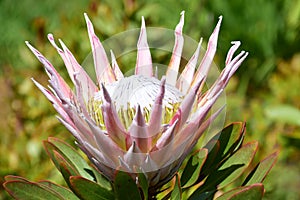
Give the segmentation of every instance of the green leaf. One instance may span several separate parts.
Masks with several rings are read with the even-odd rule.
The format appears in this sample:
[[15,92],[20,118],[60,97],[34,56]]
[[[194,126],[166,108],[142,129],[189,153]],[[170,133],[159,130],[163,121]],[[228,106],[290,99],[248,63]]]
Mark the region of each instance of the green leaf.
[[116,196],[118,200],[140,200],[142,199],[140,195],[139,190],[135,182],[130,175],[125,172],[119,171],[116,175],[114,183],[114,187]]
[[267,117],[277,122],[284,123],[293,124],[291,125],[296,125],[300,126],[300,110],[295,107],[288,105],[279,105],[275,106],[272,106],[265,108],[265,113]]
[[94,177],[89,174],[86,170],[87,169],[93,170],[92,169],[87,163],[79,154],[75,149],[68,144],[63,141],[56,138],[50,137],[49,137],[47,141],[44,141],[44,145],[47,152],[50,157],[58,169],[60,168],[56,159],[55,160],[54,152],[56,152],[62,157],[64,161],[68,163],[68,166],[72,166],[78,174],[76,175],[79,175],[88,179],[93,180],[94,180]]
[[[15,181],[16,182],[20,182],[28,184],[32,184],[40,187],[49,192],[53,193],[53,192],[58,195],[59,195],[60,198],[67,199],[78,199],[76,195],[70,190],[69,189],[59,185],[53,183],[49,181],[46,181],[32,182],[22,177],[9,175],[5,177],[5,179],[7,182],[11,182]],[[30,192],[34,192],[35,190],[31,191]],[[27,191],[29,192],[29,190]]]
[[114,200],[114,194],[110,191],[102,187],[96,183],[85,178],[80,176],[71,176],[70,179],[71,187],[72,189],[80,199],[87,200]]
[[208,154],[203,166],[202,165],[202,170],[200,174],[203,178],[207,176],[211,171],[215,170],[216,167],[218,163],[215,163],[215,159],[218,153],[220,147],[220,143],[217,139],[217,141],[212,141],[212,140],[203,148],[207,148],[208,150]]
[[206,149],[200,149],[194,153],[189,159],[185,167],[181,176],[181,185],[185,188],[189,187],[195,184],[198,179],[199,178],[201,169],[206,160],[208,154],[208,150]]
[[213,190],[211,191],[206,191],[202,193],[197,194],[195,193],[194,193],[187,199],[190,200],[212,200],[216,191],[217,190]]
[[250,173],[247,177],[242,185],[250,185],[256,183],[261,183],[274,165],[276,161],[278,156],[278,152],[274,152],[274,153],[270,155],[259,163]]
[[[69,176],[81,176],[90,180],[95,181],[101,186],[109,190],[113,189],[112,188],[110,183],[99,171],[88,165],[84,158],[71,146],[63,141],[56,138],[49,137],[47,141],[44,141],[44,145],[46,150],[56,167],[60,170],[64,177],[67,183],[69,184]],[[62,167],[62,163],[64,163]]]
[[[246,130],[246,123],[240,122],[235,122],[230,125],[230,126],[234,126],[232,128],[232,132],[230,133],[230,137],[227,144],[225,143],[221,144],[227,147],[225,149],[224,151],[223,158],[229,154],[233,153],[234,152],[239,149],[239,148],[243,142],[244,137]],[[227,134],[222,135],[220,138],[221,141],[224,140],[224,136]]]
[[69,181],[70,176],[75,176],[79,175],[78,171],[68,162],[67,162],[63,156],[54,150],[53,153],[53,157],[57,163],[59,171],[60,171],[64,178],[67,184],[70,186],[70,179]]
[[[213,196],[210,194],[216,192],[218,184],[220,183],[236,170],[244,165],[241,164],[237,164],[239,165],[232,165],[229,167],[225,169],[220,170],[220,169],[209,175],[205,181],[205,183],[196,190],[193,193],[190,197],[191,199],[196,200],[200,198],[201,196],[203,197],[204,195],[207,199],[207,195]],[[210,192],[206,194],[205,194],[208,190]]]
[[227,199],[234,200],[257,200],[262,199],[264,191],[264,189],[263,184],[257,183],[259,184],[255,184],[247,186],[235,188],[234,189],[227,192],[218,197],[216,200],[229,200]]
[[8,181],[3,184],[3,185],[5,189],[13,198],[23,200],[21,199],[28,200],[26,199],[37,200],[44,200],[46,196],[48,200],[64,200],[65,198],[59,194],[55,192],[54,191],[41,186],[38,184],[33,182],[27,181],[15,180],[11,180],[13,181]]
[[148,200],[148,187],[149,187],[147,178],[146,177],[144,174],[145,173],[139,173],[138,176],[138,181],[141,188],[143,192],[144,198],[144,200]]
[[258,142],[255,141],[253,142],[248,143],[241,148],[225,161],[221,167],[219,168],[220,170],[225,169],[233,165],[243,165],[243,166],[236,170],[225,179],[219,186],[221,188],[225,186],[233,181],[239,177],[249,165],[253,159],[257,150],[258,146]]
[[171,200],[181,200],[182,198],[182,194],[180,180],[178,174],[176,174],[176,180],[173,190],[171,194]]
[[92,170],[85,168],[86,171],[93,176],[97,183],[102,187],[107,189],[108,190],[112,190],[111,182],[103,175],[96,169],[92,167]]
[[218,153],[216,157],[215,162],[219,162],[225,158],[227,156],[237,150],[240,145],[242,142],[243,138],[246,128],[246,124],[241,122],[236,122],[231,124],[226,127],[219,133],[214,136],[211,140],[214,141],[218,140],[220,143],[220,147]]
[[49,181],[40,181],[38,182],[39,186],[44,187],[45,187],[54,191],[58,193],[63,197],[65,198],[63,199],[70,199],[75,200],[79,199],[72,191],[67,188],[64,187],[56,184]]
[[243,141],[244,136],[246,128],[246,124],[241,122],[236,122],[231,124],[226,127],[212,138],[205,146],[204,148],[207,148],[209,153],[207,157],[207,159],[202,168],[201,176],[204,177],[210,173],[211,171],[215,171],[220,162],[239,149]]
[[30,181],[22,177],[18,176],[11,175],[7,175],[6,177],[5,175],[5,181],[19,181],[30,182]]

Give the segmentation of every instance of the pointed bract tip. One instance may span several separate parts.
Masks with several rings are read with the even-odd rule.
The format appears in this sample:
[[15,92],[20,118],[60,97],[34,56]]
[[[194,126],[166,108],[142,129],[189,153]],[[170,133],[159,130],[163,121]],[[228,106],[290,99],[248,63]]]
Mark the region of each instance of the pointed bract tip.
[[52,33],[48,33],[47,36],[48,39],[50,40],[54,40],[54,37]]
[[101,83],[101,88],[104,100],[107,102],[111,102],[111,98],[108,92],[103,83]]
[[164,76],[166,75],[162,76],[161,80],[161,84],[164,85],[165,85],[166,80],[166,76]]
[[143,30],[146,26],[145,25],[145,20],[143,15],[142,17],[142,22],[141,27]]
[[180,19],[180,23],[184,23],[184,21],[185,11],[183,11],[179,14],[181,15]]
[[240,45],[242,43],[239,41],[231,41],[231,44],[236,45]]
[[223,17],[224,16],[220,16],[216,27],[217,28],[219,29],[220,28]]
[[90,22],[90,20],[87,14],[88,13],[84,13],[84,17],[86,21],[86,22]]
[[183,11],[179,14],[181,15],[180,20],[175,29],[175,33],[178,34],[182,34],[182,30],[184,25],[184,13],[186,12]]

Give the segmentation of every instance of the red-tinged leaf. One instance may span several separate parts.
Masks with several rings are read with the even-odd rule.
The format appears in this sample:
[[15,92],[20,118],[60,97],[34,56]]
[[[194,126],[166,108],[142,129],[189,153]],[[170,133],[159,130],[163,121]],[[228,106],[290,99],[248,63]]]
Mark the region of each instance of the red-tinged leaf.
[[53,152],[53,156],[57,163],[58,167],[57,167],[63,176],[67,184],[70,186],[70,179],[69,181],[70,176],[76,176],[80,175],[77,170],[64,159],[58,152],[54,151]]
[[[224,151],[223,157],[234,152],[239,149],[243,141],[245,133],[246,133],[246,123],[242,122],[235,122],[231,124],[232,128],[232,132],[230,133],[230,137],[227,144],[226,143],[226,147]],[[223,140],[223,138],[219,138],[222,140]]]
[[202,170],[200,174],[203,178],[207,176],[211,171],[215,171],[217,166],[218,162],[215,162],[215,160],[220,148],[220,143],[217,139],[217,141],[214,140],[213,142],[212,140],[208,142],[208,144],[203,148],[207,148],[208,150],[208,154],[203,166],[202,165]]
[[220,145],[219,149],[214,162],[219,162],[238,149],[243,140],[246,128],[246,124],[241,122],[236,122],[227,126],[210,140],[206,146],[216,141],[219,141]]
[[[9,175],[5,177],[6,182],[20,182],[28,184],[32,184],[38,187],[38,186],[49,192],[54,193],[56,194],[54,195],[59,195],[59,197],[66,199],[70,199],[74,200],[78,199],[76,195],[70,190],[69,189],[62,186],[60,186],[49,181],[46,181],[32,182],[22,177]],[[31,192],[33,191],[29,191],[27,192]],[[13,190],[15,190],[14,188]]]
[[176,180],[173,190],[171,194],[171,199],[174,200],[181,200],[182,198],[182,193],[181,188],[180,179],[178,174],[176,174]]
[[185,188],[187,188],[195,184],[199,178],[201,169],[207,158],[208,152],[208,150],[206,149],[200,149],[194,153],[189,159],[185,167],[181,176],[181,185]]
[[270,155],[259,163],[258,164],[251,172],[247,177],[242,185],[250,185],[255,183],[259,183],[263,182],[263,181],[269,172],[276,162],[278,155],[278,151]]
[[69,189],[62,186],[56,184],[49,181],[40,181],[38,182],[39,186],[48,188],[52,190],[53,190],[58,193],[66,199],[79,200],[79,198],[70,190]]
[[3,184],[3,185],[5,189],[13,198],[21,200],[29,200],[27,199],[34,200],[42,200],[46,198],[47,196],[47,200],[64,200],[65,198],[58,193],[50,189],[41,186],[37,183],[26,181],[16,180],[12,180],[14,181],[8,181]]
[[243,165],[243,166],[236,170],[225,179],[224,180],[219,186],[221,188],[227,185],[239,177],[250,164],[252,161],[254,157],[258,147],[258,142],[254,141],[254,142],[247,143],[247,144],[243,146],[236,152],[223,163],[219,170],[225,169],[231,166],[236,165]]
[[83,177],[79,176],[71,176],[70,178],[70,182],[71,186],[70,186],[75,193],[80,199],[87,200],[113,200],[115,199],[114,194],[110,191],[102,187],[98,184]]
[[114,183],[114,187],[117,200],[142,200],[139,190],[135,182],[130,175],[125,172],[119,171],[116,175],[116,177]]
[[231,174],[235,171],[243,166],[242,164],[239,164],[235,165],[231,165],[231,166],[224,169],[219,169],[210,174],[209,175],[206,179],[203,185],[201,185],[198,189],[194,191],[190,197],[190,199],[196,200],[205,197],[204,199],[211,199],[207,197],[211,197],[212,197],[216,191],[217,190],[217,186]]
[[5,181],[17,181],[30,182],[30,181],[22,177],[18,176],[11,175],[7,175],[6,177],[5,175]]
[[88,170],[93,170],[87,163],[79,154],[75,149],[68,144],[63,141],[56,138],[50,137],[49,137],[47,141],[44,141],[44,145],[47,152],[57,168],[59,168],[58,162],[57,161],[53,155],[54,150],[55,151],[59,154],[60,154],[60,157],[64,158],[63,160],[68,163],[68,166],[71,166],[79,173],[77,174],[93,181],[94,177],[90,175],[87,171]]
[[251,199],[256,200],[262,199],[264,192],[264,188],[263,184],[257,183],[259,184],[254,184],[252,185],[235,188],[223,194],[217,198],[215,199],[218,200],[253,200]]

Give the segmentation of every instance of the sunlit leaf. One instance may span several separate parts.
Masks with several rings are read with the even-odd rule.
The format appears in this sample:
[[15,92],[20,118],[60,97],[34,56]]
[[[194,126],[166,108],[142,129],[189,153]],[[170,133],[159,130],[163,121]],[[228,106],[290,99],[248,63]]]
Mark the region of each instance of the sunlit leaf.
[[250,185],[256,183],[260,183],[264,180],[266,176],[274,165],[276,161],[278,156],[278,152],[276,152],[270,155],[259,163],[251,172],[247,177],[244,182],[243,185]]
[[258,142],[254,141],[246,144],[243,146],[236,152],[227,160],[224,163],[219,169],[222,170],[234,165],[243,165],[243,166],[236,170],[225,179],[222,182],[219,186],[220,188],[225,186],[233,181],[239,177],[249,165],[253,159],[257,150],[258,146]]
[[196,182],[199,177],[201,169],[206,160],[208,154],[208,150],[206,149],[200,149],[191,156],[188,161],[184,169],[180,179],[182,187],[189,187],[196,183]]
[[259,184],[255,184],[247,186],[235,188],[234,189],[227,192],[218,197],[216,200],[256,200],[262,199],[264,191],[264,189],[263,185],[258,183]]
[[176,180],[173,190],[171,194],[171,200],[181,200],[182,198],[182,194],[180,180],[178,174],[176,174]]

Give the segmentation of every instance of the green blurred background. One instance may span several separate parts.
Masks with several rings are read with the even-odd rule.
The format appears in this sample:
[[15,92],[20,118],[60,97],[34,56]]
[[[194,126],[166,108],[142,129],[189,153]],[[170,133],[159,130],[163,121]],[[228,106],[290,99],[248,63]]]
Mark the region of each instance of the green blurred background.
[[[96,1],[48,0],[41,1],[31,0],[18,1],[14,0],[0,0],[0,120],[0,181],[2,186],[3,177],[8,174],[20,175],[32,180],[48,179],[62,184],[62,180],[43,150],[42,141],[49,136],[56,136],[73,143],[71,135],[56,119],[54,110],[51,105],[41,93],[35,87],[29,78],[34,77],[45,85],[47,78],[42,67],[27,48],[24,41],[28,40],[48,58],[66,78],[66,71],[59,56],[47,40],[46,35],[50,32],[58,38],[62,38],[74,54],[78,61],[82,62],[90,51],[89,43],[83,13],[87,12],[93,22],[98,36],[103,40],[113,35],[129,29],[139,27],[141,16],[145,16],[147,26],[162,27],[172,29],[177,25],[180,11],[185,10],[186,14],[184,33],[197,41],[201,37],[207,40],[215,25],[220,14],[224,16],[219,39],[217,55],[214,62],[221,67],[232,40],[242,40],[242,49],[249,51],[250,55],[229,84],[227,91],[227,123],[234,121],[247,121],[248,126],[246,140],[257,140],[261,143],[257,161],[276,149],[280,149],[280,156],[276,165],[273,170],[265,181],[266,191],[265,199],[300,199],[300,63],[300,0],[253,0],[249,1],[237,0],[193,0],[187,1],[155,0],[151,1],[119,0]],[[121,64],[123,72],[135,64],[125,60]],[[0,199],[9,199],[1,186],[0,191]],[[166,63],[167,59],[163,56],[158,56],[156,62]]]

